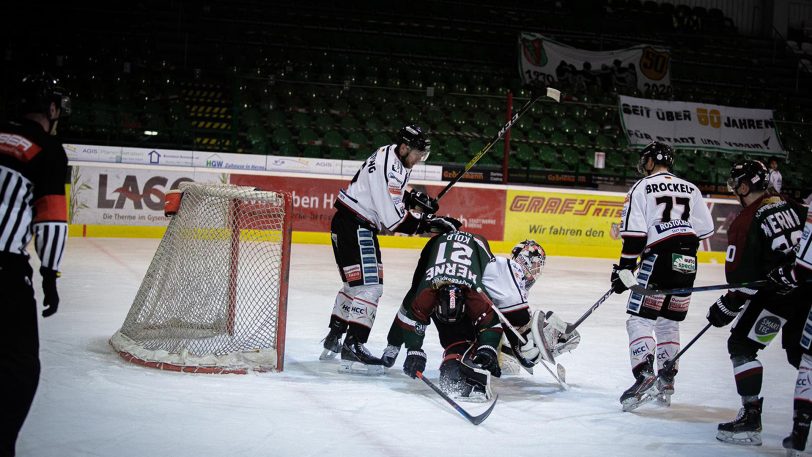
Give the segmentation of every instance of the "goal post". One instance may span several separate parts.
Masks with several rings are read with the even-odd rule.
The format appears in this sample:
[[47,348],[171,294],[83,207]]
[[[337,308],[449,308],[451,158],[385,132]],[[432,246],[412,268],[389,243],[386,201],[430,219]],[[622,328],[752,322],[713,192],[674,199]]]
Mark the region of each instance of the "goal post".
[[292,201],[289,194],[233,185],[183,183],[179,186],[180,203],[168,226],[122,326],[110,339],[110,343],[123,358],[134,363],[166,370],[202,373],[245,373],[255,371],[283,370],[292,218]]

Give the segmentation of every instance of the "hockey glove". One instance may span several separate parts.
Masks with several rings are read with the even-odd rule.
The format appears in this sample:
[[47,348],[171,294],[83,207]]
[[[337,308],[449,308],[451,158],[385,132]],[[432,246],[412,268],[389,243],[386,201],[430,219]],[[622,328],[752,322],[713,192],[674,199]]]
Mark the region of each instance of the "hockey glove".
[[799,286],[793,270],[793,265],[789,265],[783,265],[774,269],[767,274],[767,278],[776,289],[778,293],[783,295],[791,292]]
[[739,311],[732,308],[734,308],[729,302],[725,295],[719,297],[714,304],[710,306],[707,316],[707,320],[715,327],[723,327],[731,323],[738,314]]
[[495,347],[485,345],[479,347],[474,355],[473,362],[489,372],[496,377],[501,377],[501,369],[499,366],[497,353]]
[[437,199],[433,198],[428,195],[418,191],[410,190],[404,196],[404,203],[407,209],[418,209],[425,214],[435,214],[439,209],[439,203]]
[[635,264],[635,260],[622,258],[619,265],[614,263],[610,279],[612,289],[615,293],[620,294],[626,291],[629,287],[625,284],[620,276],[621,270],[632,270]]
[[418,372],[424,372],[426,365],[426,355],[424,351],[420,349],[415,350],[409,350],[406,357],[403,368],[404,373],[412,378],[416,378]]
[[422,234],[427,232],[441,234],[459,230],[463,223],[452,217],[448,216],[439,217],[429,214],[424,217],[421,221],[416,234]]
[[48,317],[56,313],[59,305],[59,297],[56,284],[57,278],[61,276],[59,272],[48,268],[40,267],[40,273],[42,277],[42,287],[44,295],[43,304],[45,308],[42,313],[42,317]]

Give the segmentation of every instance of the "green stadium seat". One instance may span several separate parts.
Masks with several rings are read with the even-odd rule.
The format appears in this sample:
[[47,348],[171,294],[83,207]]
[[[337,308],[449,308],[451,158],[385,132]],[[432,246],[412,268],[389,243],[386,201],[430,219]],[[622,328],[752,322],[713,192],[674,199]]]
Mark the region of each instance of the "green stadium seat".
[[298,144],[303,145],[320,145],[322,141],[317,133],[313,130],[309,128],[304,128],[299,131],[298,140]]
[[332,130],[325,132],[323,139],[324,144],[328,147],[338,147],[342,146],[343,140],[343,136],[339,132]]

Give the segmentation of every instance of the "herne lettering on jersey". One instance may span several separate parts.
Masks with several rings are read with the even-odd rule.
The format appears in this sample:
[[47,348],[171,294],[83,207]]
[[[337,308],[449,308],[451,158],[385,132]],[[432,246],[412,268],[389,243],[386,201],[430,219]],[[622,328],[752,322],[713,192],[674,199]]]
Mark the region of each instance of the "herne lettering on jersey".
[[450,282],[467,285],[470,282],[476,283],[477,279],[477,274],[473,273],[467,266],[460,264],[449,262],[447,263],[436,265],[427,270],[426,275],[426,280],[434,282]]
[[797,214],[792,209],[785,209],[785,210],[774,213],[767,216],[762,224],[762,229],[767,236],[771,237],[784,231],[785,230],[796,230],[800,228],[800,220]]
[[686,184],[682,183],[654,183],[646,185],[646,193],[648,194],[656,192],[664,192],[668,191],[673,192],[686,193],[691,194],[694,190],[694,188]]

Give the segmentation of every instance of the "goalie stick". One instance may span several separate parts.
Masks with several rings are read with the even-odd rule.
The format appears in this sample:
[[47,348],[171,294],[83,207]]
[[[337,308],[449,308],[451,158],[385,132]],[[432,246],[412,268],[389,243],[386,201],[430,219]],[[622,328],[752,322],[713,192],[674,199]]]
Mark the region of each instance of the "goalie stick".
[[526,113],[535,102],[544,96],[548,97],[558,102],[560,101],[561,93],[559,90],[552,88],[547,88],[545,92],[535,95],[519,109],[503,127],[498,131],[497,135],[476,154],[466,165],[463,171],[453,178],[449,183],[438,195],[435,199],[439,200],[448,192],[453,185],[460,181],[465,174],[494,146],[517,121],[522,115]]
[[[569,385],[565,382],[566,370],[560,363],[556,363],[556,371],[558,374],[554,373],[544,360],[540,360],[539,363],[545,368],[561,387],[564,390],[569,390]],[[492,304],[491,306],[503,324],[513,332],[524,345],[527,341],[513,326],[495,305]],[[543,347],[538,349],[543,350]]]
[[494,408],[498,399],[498,395],[494,395],[493,401],[486,411],[476,416],[470,414],[456,402],[432,382],[424,376],[422,372],[418,371],[416,375],[433,390],[438,394],[458,412],[470,422],[475,425],[479,425],[490,415]]
[[[661,290],[653,289],[649,289],[637,284],[630,287],[633,292],[648,296],[653,295],[662,295],[683,294],[706,291],[743,288],[748,288],[755,289],[770,285],[772,281],[766,280],[755,281],[739,283],[702,286],[686,288],[665,289]],[[808,281],[806,282],[799,282],[799,284],[808,284],[812,282]]]

